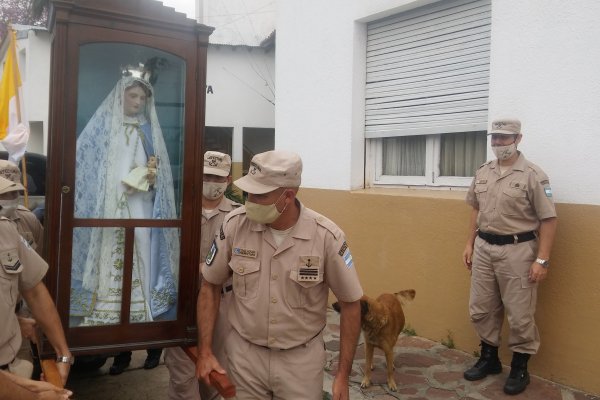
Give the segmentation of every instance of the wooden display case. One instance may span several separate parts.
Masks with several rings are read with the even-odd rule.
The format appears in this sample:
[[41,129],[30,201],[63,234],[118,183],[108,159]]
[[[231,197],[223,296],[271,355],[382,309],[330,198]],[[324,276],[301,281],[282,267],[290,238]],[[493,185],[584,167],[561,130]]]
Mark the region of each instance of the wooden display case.
[[[80,354],[193,344],[196,340],[195,310],[198,281],[203,155],[202,143],[205,115],[206,62],[208,37],[213,30],[153,0],[52,0],[50,14],[52,54],[45,233],[48,264],[47,285],[56,303],[72,352]],[[158,163],[148,163],[152,156]]]

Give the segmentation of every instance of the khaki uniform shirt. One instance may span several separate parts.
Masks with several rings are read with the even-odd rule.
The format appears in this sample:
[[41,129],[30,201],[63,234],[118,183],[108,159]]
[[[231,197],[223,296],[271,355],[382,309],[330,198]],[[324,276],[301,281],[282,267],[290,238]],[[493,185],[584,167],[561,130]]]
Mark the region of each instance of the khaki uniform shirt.
[[0,365],[10,363],[14,358],[19,350],[21,343],[21,335],[17,318],[15,312],[15,306],[20,292],[31,289],[41,281],[47,272],[48,266],[44,260],[39,256],[19,234],[14,223],[3,217],[0,220],[0,320],[2,324],[0,331]]
[[[204,209],[202,211],[201,232],[200,261],[204,262],[216,235],[217,235],[225,217],[228,213],[241,206],[240,204],[229,199],[223,196],[222,200],[217,207],[209,213],[206,213]],[[227,285],[231,284],[227,281]]]
[[43,227],[33,212],[23,206],[19,205],[16,211],[16,216],[13,220],[17,225],[17,230],[22,236],[38,254],[42,255],[43,247]]
[[477,171],[466,198],[467,203],[479,211],[477,219],[477,227],[484,232],[503,235],[520,233],[538,230],[541,220],[556,216],[549,179],[545,173],[536,165],[526,160],[521,152],[517,160],[502,176],[496,159],[482,165]]
[[241,207],[227,216],[203,267],[204,278],[213,284],[222,285],[232,274],[234,297],[229,310],[229,320],[236,331],[245,339],[254,344],[279,349],[289,349],[303,344],[318,335],[326,323],[326,311],[329,287],[340,301],[349,302],[359,300],[363,293],[343,232],[330,220],[300,204],[301,210],[298,221],[281,245],[277,246],[271,233],[267,226],[253,222],[246,217],[245,207]]
[[241,206],[241,205],[223,196],[222,200],[217,207],[208,214],[203,208],[202,212],[201,231],[200,260],[204,261],[209,251],[216,234],[221,226],[225,217],[228,213]]

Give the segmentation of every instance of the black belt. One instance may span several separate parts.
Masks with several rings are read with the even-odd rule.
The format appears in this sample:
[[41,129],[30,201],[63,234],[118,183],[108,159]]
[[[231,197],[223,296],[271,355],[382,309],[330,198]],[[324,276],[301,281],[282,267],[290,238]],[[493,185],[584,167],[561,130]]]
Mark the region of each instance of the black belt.
[[510,235],[500,235],[494,234],[478,231],[478,236],[487,242],[494,245],[500,245],[515,244],[529,241],[534,239],[537,237],[534,231]]
[[233,286],[231,285],[226,286],[222,287],[221,293],[224,294],[225,294],[233,290]]
[[[319,331],[311,338],[304,343],[288,348],[283,349],[281,348],[274,348],[266,346],[255,344],[256,346],[264,348],[268,350],[275,351],[286,351],[293,350],[298,348],[307,346],[309,343],[320,335],[324,329],[324,327]],[[249,342],[253,344],[255,343]]]

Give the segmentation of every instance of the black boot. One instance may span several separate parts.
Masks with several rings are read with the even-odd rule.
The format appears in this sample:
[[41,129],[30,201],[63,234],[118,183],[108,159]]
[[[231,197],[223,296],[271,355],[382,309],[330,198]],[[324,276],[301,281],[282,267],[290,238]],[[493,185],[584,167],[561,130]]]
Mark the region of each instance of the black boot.
[[110,367],[109,372],[110,375],[118,375],[122,373],[129,365],[131,361],[132,351],[125,351],[127,352],[122,352],[118,354],[118,355],[114,357],[113,365]]
[[479,380],[484,378],[489,374],[497,374],[502,372],[502,365],[498,357],[498,347],[490,345],[482,341],[481,344],[481,356],[475,365],[463,373],[465,379],[471,381]]
[[144,369],[152,369],[158,366],[160,361],[160,359],[162,352],[162,348],[158,348],[160,349],[150,349],[146,350],[147,352],[147,357],[144,364]]
[[511,364],[511,370],[503,389],[506,394],[513,395],[519,394],[525,390],[527,385],[530,383],[530,377],[527,368],[527,364],[530,357],[530,354],[514,352]]

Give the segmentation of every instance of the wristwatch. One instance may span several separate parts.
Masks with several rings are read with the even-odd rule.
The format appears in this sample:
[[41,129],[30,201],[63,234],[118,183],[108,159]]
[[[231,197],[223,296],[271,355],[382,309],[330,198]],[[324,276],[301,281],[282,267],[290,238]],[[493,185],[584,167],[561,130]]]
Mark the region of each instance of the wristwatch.
[[545,260],[540,258],[536,258],[535,262],[541,265],[542,267],[547,268],[549,267],[549,260]]
[[57,356],[56,361],[58,363],[68,363],[69,365],[73,365],[75,361],[75,359],[72,355],[71,357],[67,356]]

